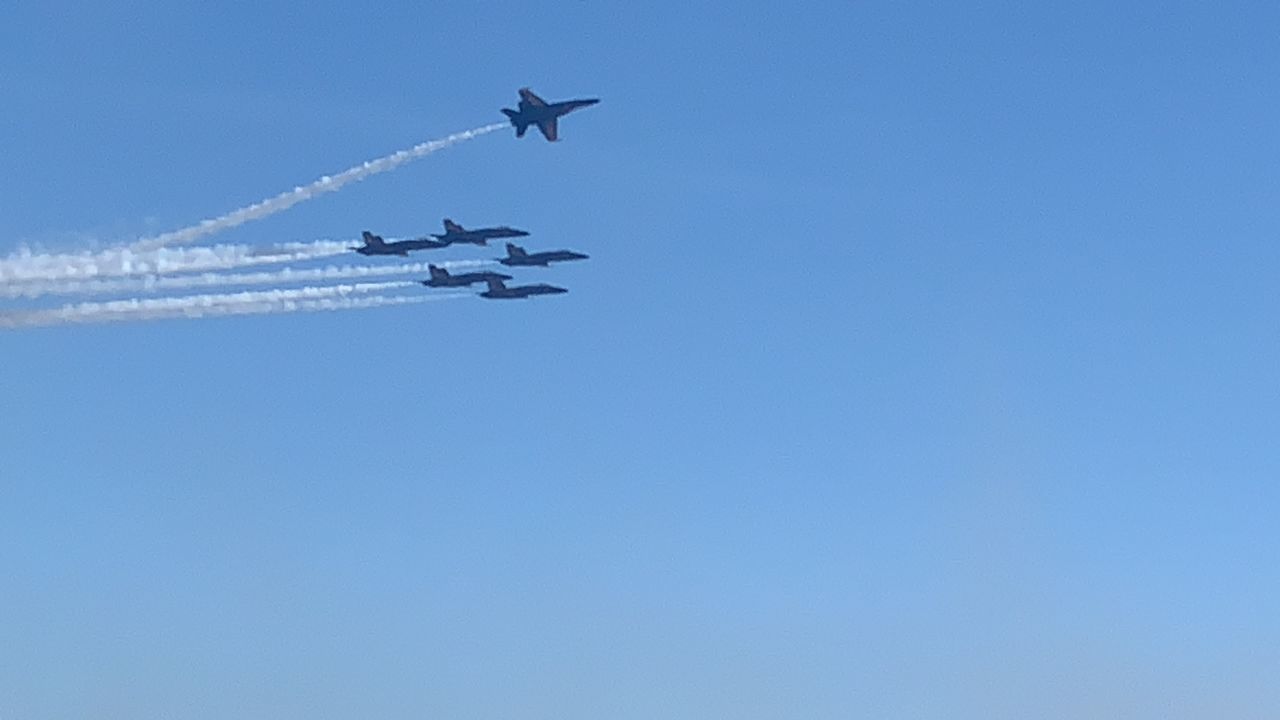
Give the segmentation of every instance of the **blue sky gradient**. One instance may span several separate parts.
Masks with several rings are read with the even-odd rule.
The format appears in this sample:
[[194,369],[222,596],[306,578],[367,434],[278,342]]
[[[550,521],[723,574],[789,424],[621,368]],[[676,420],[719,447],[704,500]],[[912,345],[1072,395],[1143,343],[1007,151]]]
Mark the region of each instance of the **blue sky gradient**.
[[[524,84],[552,99],[598,95],[603,103],[564,119],[559,144],[497,132],[215,238],[251,244],[433,232],[442,218],[531,229],[529,249],[575,248],[591,260],[517,275],[570,287],[569,295],[506,304],[473,299],[355,312],[51,328],[0,333],[0,718],[658,718],[1204,718],[1274,718],[1280,710],[1278,375],[1280,90],[1274,2],[813,2],[792,10],[773,3],[386,4],[26,3],[0,10],[0,250],[101,246],[183,226],[418,142],[496,121]],[[415,259],[482,258],[495,253],[454,247]]]

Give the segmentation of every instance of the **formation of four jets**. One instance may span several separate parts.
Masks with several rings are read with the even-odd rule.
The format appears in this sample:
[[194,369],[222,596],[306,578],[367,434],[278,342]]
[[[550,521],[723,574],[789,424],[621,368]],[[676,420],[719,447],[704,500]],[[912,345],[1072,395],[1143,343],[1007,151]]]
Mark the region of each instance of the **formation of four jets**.
[[[365,256],[397,255],[406,257],[410,251],[444,248],[454,244],[472,244],[486,247],[489,240],[527,237],[529,232],[505,226],[468,229],[446,217],[443,221],[444,233],[416,239],[389,242],[367,230],[362,233],[363,245],[351,249]],[[548,141],[558,141],[558,118],[577,109],[599,103],[597,98],[548,103],[527,88],[521,88],[518,109],[501,109],[516,130],[516,138],[523,137],[530,125],[535,125]],[[487,299],[517,299],[540,295],[566,293],[566,289],[543,283],[512,287],[505,284],[512,276],[492,271],[472,272],[454,275],[432,263],[429,267],[431,277],[421,283],[428,287],[467,287],[474,283],[486,283],[488,289],[478,294]],[[508,267],[549,267],[550,263],[586,259],[587,255],[567,250],[559,250],[529,253],[521,246],[507,242],[507,256],[496,261]]]

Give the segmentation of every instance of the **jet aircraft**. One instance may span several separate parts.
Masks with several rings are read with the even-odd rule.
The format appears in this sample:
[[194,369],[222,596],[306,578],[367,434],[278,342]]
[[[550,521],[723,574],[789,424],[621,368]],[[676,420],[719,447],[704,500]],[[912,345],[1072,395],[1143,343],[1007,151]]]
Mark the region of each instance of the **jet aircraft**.
[[409,251],[425,249],[433,249],[447,247],[448,243],[438,242],[434,240],[422,239],[387,242],[380,236],[365,230],[362,234],[363,245],[351,248],[358,253],[368,256],[377,255],[394,255],[407,256]]
[[547,267],[550,262],[554,262],[587,259],[588,255],[567,250],[563,250],[529,253],[521,246],[511,243],[506,243],[507,257],[499,259],[500,263],[510,267],[525,266],[536,266]]
[[557,118],[577,109],[598,103],[599,99],[594,98],[548,103],[527,88],[522,88],[518,91],[520,98],[517,111],[502,107],[502,112],[507,116],[516,130],[516,138],[523,137],[530,124],[535,124],[548,141],[558,141]]
[[545,284],[526,285],[513,287],[507,287],[502,280],[490,279],[486,281],[489,289],[478,294],[482,297],[492,299],[518,299],[527,298],[534,295],[554,294],[567,293],[567,289]]
[[485,246],[490,239],[497,239],[529,236],[529,232],[504,226],[468,230],[447,217],[443,221],[445,233],[431,235],[445,246],[455,243],[467,243]]
[[455,275],[450,274],[447,269],[431,264],[429,268],[431,278],[420,282],[426,287],[465,287],[477,282],[487,282],[491,280],[503,281],[512,279],[512,276],[490,271],[463,273]]

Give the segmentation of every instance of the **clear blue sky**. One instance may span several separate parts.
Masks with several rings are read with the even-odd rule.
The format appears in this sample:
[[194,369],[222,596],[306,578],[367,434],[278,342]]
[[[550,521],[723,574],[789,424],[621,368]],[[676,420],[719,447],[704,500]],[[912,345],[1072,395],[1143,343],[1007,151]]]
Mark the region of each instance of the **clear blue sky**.
[[0,253],[27,244],[67,250],[183,226],[417,142],[491,122],[524,84],[551,98],[601,96],[603,103],[564,120],[560,144],[490,135],[217,238],[249,243],[428,232],[442,217],[531,228],[530,249],[576,248],[592,260],[523,276],[570,286],[570,294],[521,304],[469,300],[359,312],[58,328],[0,333],[0,718],[1192,718],[1280,716],[1278,282],[1280,272],[1279,7],[1273,2],[943,2],[683,3],[401,3],[370,11],[349,3],[23,3],[0,11]]

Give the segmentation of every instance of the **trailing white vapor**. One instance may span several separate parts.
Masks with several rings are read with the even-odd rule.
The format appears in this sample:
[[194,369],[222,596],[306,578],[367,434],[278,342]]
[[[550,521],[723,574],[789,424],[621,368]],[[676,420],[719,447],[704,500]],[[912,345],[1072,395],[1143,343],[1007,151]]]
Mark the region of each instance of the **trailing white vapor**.
[[[210,272],[192,275],[148,275],[137,277],[79,280],[56,280],[0,286],[0,297],[15,298],[21,297],[34,298],[46,295],[99,295],[129,292],[157,292],[198,288],[258,285],[273,285],[343,279],[391,277],[428,272],[430,263],[406,263],[395,265],[362,265],[299,269],[287,267],[277,271],[242,273],[218,273]],[[451,270],[485,266],[494,262],[489,260],[437,261],[436,266]]]
[[337,191],[347,184],[395,169],[401,165],[463,141],[507,127],[508,123],[497,123],[450,135],[445,138],[425,142],[380,158],[368,161],[331,176],[326,175],[311,183],[232,211],[217,217],[204,220],[191,226],[137,241],[133,246],[138,249],[150,249],[189,243],[208,235],[277,213],[324,193]]
[[[449,294],[324,298],[313,300],[290,300],[232,303],[179,312],[155,310],[133,313],[118,313],[78,322],[114,322],[154,320],[184,318],[189,319],[243,315],[348,310],[421,303],[469,297],[471,295],[460,293]],[[25,327],[36,327],[42,325],[65,324],[61,322],[28,322],[22,325],[9,325],[5,319],[0,318],[0,328]]]
[[[0,328],[17,328],[84,323],[147,320],[181,317],[193,318],[234,314],[258,314],[274,312],[292,312],[307,308],[330,309],[324,302],[415,286],[415,282],[402,281],[398,282],[365,283],[269,290],[145,299],[136,298],[103,302],[91,302],[68,305],[58,308],[0,313]],[[405,298],[430,298],[465,297],[469,294],[409,296]],[[391,296],[381,304],[393,304],[415,301]],[[339,309],[339,303],[330,303],[333,309]]]
[[9,297],[23,295],[14,283],[45,283],[56,281],[169,274],[187,272],[199,272],[301,261],[335,256],[352,250],[349,242],[321,240],[307,243],[288,243],[270,246],[220,245],[203,247],[143,250],[120,247],[75,253],[34,253],[24,250],[0,259],[0,286]]

